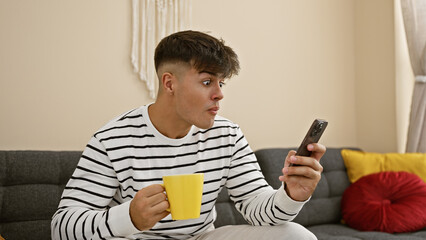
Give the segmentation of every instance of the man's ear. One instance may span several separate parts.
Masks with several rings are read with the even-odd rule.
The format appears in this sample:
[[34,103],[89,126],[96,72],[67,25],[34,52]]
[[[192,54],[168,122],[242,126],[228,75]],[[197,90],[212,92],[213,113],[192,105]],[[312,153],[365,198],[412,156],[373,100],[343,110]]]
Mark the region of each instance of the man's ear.
[[164,92],[170,95],[173,95],[174,91],[174,84],[176,79],[174,75],[172,73],[168,72],[164,72],[162,75],[161,80],[162,85],[161,87],[163,88]]

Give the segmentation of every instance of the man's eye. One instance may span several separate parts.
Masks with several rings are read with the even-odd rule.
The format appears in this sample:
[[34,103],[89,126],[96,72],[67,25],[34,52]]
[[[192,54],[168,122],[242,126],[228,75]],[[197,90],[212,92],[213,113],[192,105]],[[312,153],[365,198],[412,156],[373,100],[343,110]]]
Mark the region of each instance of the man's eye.
[[203,84],[207,86],[210,85],[211,81],[209,80],[205,80],[207,81],[203,81]]
[[221,88],[227,84],[224,82],[219,82],[219,84]]

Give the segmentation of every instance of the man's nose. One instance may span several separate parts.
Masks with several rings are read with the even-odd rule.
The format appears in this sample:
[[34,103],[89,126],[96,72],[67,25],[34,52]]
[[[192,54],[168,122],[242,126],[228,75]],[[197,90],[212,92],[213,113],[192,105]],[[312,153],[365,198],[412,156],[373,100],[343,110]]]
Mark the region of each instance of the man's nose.
[[223,91],[222,93],[221,83],[217,83],[214,89],[214,91],[212,95],[212,100],[214,100],[218,101],[224,98]]

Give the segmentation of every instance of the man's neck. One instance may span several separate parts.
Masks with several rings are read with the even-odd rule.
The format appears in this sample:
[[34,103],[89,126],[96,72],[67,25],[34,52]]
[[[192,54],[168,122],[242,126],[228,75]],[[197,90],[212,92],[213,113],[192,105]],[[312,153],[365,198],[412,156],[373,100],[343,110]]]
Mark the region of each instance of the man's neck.
[[148,113],[151,121],[154,126],[157,130],[159,132],[165,136],[169,138],[176,139],[182,138],[186,136],[192,127],[193,126],[181,121],[177,116],[176,113],[172,108],[168,107],[169,105],[157,100],[157,101],[148,107]]

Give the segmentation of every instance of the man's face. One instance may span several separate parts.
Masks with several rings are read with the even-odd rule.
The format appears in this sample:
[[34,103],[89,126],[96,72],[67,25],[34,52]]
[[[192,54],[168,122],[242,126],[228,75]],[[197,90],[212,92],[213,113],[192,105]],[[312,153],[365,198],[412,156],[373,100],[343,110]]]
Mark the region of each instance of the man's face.
[[224,84],[224,79],[219,78],[213,74],[205,72],[199,72],[193,68],[189,68],[189,70],[177,76],[178,80],[174,90],[175,99],[174,103],[177,116],[185,123],[204,129],[210,128],[214,124],[214,119],[219,109],[219,102],[224,96],[221,89]]

